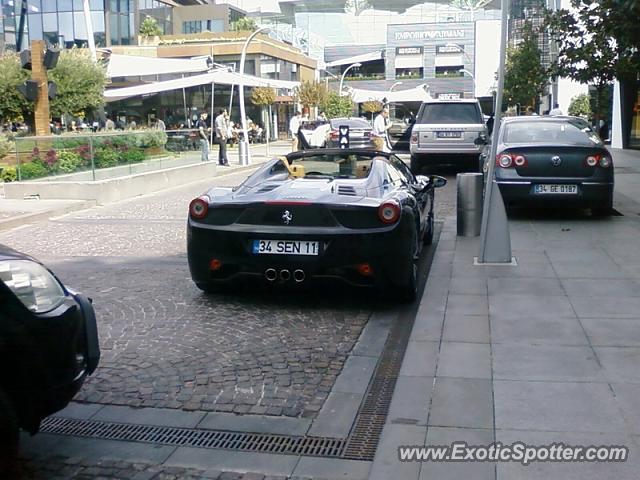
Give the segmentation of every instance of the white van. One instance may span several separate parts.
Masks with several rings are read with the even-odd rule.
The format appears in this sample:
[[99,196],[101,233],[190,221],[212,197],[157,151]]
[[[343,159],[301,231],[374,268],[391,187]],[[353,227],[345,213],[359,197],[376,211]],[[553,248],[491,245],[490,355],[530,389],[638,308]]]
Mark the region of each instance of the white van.
[[411,169],[416,175],[425,167],[441,164],[471,164],[477,168],[484,143],[476,141],[479,137],[486,140],[487,130],[478,99],[460,99],[458,100],[430,100],[422,103],[417,115],[410,139]]

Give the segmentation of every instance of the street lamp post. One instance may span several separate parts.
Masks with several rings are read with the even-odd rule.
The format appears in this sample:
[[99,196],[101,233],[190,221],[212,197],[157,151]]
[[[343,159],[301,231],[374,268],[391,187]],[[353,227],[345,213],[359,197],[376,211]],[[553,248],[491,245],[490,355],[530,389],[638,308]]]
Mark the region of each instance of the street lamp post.
[[397,81],[390,87],[389,92],[393,91],[393,90],[395,87],[400,85],[404,83],[401,81]]
[[350,65],[350,66],[346,68],[341,77],[339,87],[339,95],[342,95],[343,84],[346,74],[350,69],[355,68],[362,66],[362,64],[360,63],[355,63]]
[[[448,47],[453,48],[459,51],[469,62],[473,66],[474,62],[469,55],[460,45],[452,43],[446,43],[445,46]],[[464,68],[460,70],[472,77],[473,83],[473,92],[474,98],[476,95],[476,87],[475,76],[468,70]]]
[[239,98],[241,118],[242,128],[242,137],[239,141],[239,161],[241,165],[248,165],[250,162],[250,155],[248,138],[246,114],[245,109],[243,76],[246,56],[246,51],[249,44],[257,34],[269,29],[269,27],[261,27],[254,31],[246,40],[242,49],[239,69],[240,77],[240,81],[238,86],[239,90]]
[[475,77],[473,73],[467,69],[461,69],[460,71],[463,73],[465,73],[471,77],[473,83],[473,87],[474,97],[476,96],[476,81]]

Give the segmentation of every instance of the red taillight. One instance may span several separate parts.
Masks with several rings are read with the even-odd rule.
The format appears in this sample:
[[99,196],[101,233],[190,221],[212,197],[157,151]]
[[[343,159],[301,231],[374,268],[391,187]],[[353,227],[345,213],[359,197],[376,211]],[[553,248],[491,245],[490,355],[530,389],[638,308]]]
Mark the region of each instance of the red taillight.
[[189,212],[192,218],[197,219],[202,219],[206,217],[208,213],[209,205],[209,196],[204,195],[191,201],[189,208]]
[[514,159],[514,163],[516,167],[522,167],[527,165],[527,161],[525,156],[521,155],[516,155]]
[[503,168],[510,168],[514,166],[519,167],[525,167],[529,164],[525,156],[520,154],[499,154],[496,158],[496,166]]
[[597,166],[599,158],[598,160],[597,156],[589,155],[591,156],[586,157],[585,161],[586,165],[590,167],[594,167]]
[[222,267],[222,262],[218,259],[212,259],[210,262],[209,266],[211,271],[217,271],[221,269]]
[[369,276],[373,275],[373,270],[370,264],[366,263],[362,263],[364,264],[359,264],[356,266],[357,270],[361,275],[365,276]]
[[394,223],[399,219],[401,210],[399,204],[395,201],[387,201],[382,203],[378,209],[378,215],[381,221],[386,224],[390,224]]
[[333,130],[330,132],[330,136],[331,140],[338,140],[339,138],[339,134],[338,130]]
[[418,142],[418,135],[416,134],[412,134],[410,139],[410,143],[413,144],[417,144]]
[[594,167],[599,166],[603,168],[609,168],[612,164],[611,158],[605,155],[596,154],[594,155],[590,155],[586,157],[585,161],[585,165],[589,167]]

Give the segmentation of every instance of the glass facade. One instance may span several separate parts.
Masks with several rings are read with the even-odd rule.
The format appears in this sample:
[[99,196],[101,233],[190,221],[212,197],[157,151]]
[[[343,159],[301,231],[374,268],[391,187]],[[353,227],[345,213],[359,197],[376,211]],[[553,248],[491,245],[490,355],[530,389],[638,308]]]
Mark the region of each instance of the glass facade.
[[198,20],[184,21],[182,24],[182,34],[188,34],[206,32],[224,32],[224,21],[220,19],[209,19],[207,20]]
[[[172,33],[172,7],[157,0],[89,0],[90,11],[95,43],[98,48],[110,45],[130,45],[136,43],[137,29],[137,19],[152,17],[156,20],[162,32]],[[29,0],[27,14],[24,25],[23,48],[27,46],[31,40],[44,40],[50,44],[66,48],[88,46],[88,37],[83,7],[83,0]],[[0,51],[16,50],[17,43],[16,38],[19,29],[21,0],[0,0],[1,11],[0,26]]]

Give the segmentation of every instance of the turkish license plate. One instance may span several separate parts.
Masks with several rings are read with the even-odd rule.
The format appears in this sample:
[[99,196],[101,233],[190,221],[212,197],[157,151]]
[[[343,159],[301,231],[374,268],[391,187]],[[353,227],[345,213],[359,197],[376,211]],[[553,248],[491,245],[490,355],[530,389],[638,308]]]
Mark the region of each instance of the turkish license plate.
[[551,184],[538,184],[534,186],[534,194],[578,194],[578,189],[577,185]]
[[295,255],[319,255],[320,246],[318,241],[303,241],[281,240],[253,240],[252,247],[253,254]]
[[437,139],[438,138],[461,138],[462,134],[462,132],[458,131],[438,131],[440,132],[436,132]]

